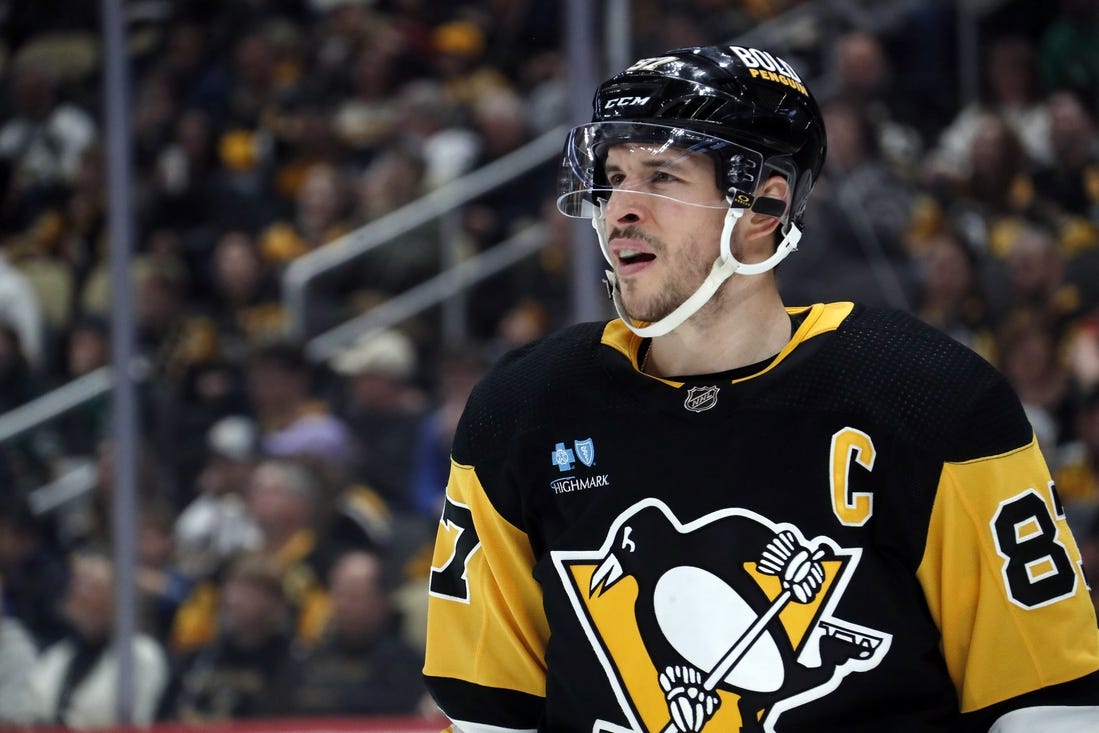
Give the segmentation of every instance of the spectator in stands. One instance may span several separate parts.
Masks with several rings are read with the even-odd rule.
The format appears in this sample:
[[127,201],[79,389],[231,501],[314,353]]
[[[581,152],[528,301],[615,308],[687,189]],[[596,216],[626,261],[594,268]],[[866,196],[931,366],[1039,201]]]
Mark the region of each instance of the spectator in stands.
[[21,495],[13,491],[0,492],[0,573],[4,586],[3,604],[0,608],[0,616],[8,616],[19,620],[31,634],[37,645],[41,648],[60,640],[68,630],[59,603],[68,581],[68,571],[60,554],[49,540],[44,523],[33,513],[27,500]]
[[74,316],[91,313],[87,302],[93,295],[87,293],[89,280],[98,267],[102,268],[108,260],[109,246],[107,197],[108,189],[106,151],[101,143],[86,150],[81,157],[78,172],[70,194],[64,201],[64,205],[59,211],[64,227],[58,252],[74,271],[74,297],[72,305]]
[[829,153],[816,207],[807,214],[805,257],[791,258],[777,272],[785,296],[793,302],[816,302],[834,300],[851,300],[910,309],[916,296],[917,281],[915,272],[904,245],[904,235],[910,219],[914,198],[912,187],[889,169],[881,157],[872,125],[860,109],[846,101],[831,101],[822,108],[829,135]]
[[[38,653],[33,639],[22,623],[16,618],[0,614],[0,728],[8,726],[26,726],[33,723],[39,707],[35,699],[35,692],[27,672],[34,667]],[[0,576],[0,609],[4,600],[2,576]]]
[[273,557],[249,554],[241,557],[228,569],[220,588],[218,633],[210,643],[181,659],[174,682],[171,699],[166,706],[166,716],[189,722],[265,717],[278,703],[273,683],[283,675],[289,662],[292,639],[284,590],[284,577]]
[[[39,373],[47,382],[56,376],[58,342],[72,323],[76,286],[76,274],[74,266],[65,256],[67,235],[64,218],[58,209],[49,209],[38,214],[32,224],[21,231],[12,235],[6,248],[10,253],[11,262],[27,279],[34,289],[37,300],[41,306],[45,336],[43,360],[38,366]],[[7,217],[9,222],[15,218],[0,211],[0,217]]]
[[265,132],[260,130],[236,128],[222,131],[217,141],[219,172],[210,183],[220,205],[214,219],[222,228],[243,227],[249,230],[261,231],[286,213],[284,206],[275,191],[275,183],[272,177],[273,157]]
[[352,552],[342,556],[332,569],[329,583],[332,599],[331,614],[319,644],[307,652],[289,677],[285,689],[286,713],[317,716],[340,715],[348,716],[403,715],[415,713],[425,694],[421,673],[422,656],[401,640],[389,601],[383,561],[378,555],[365,552]]
[[[872,33],[861,30],[851,30],[839,36],[833,47],[833,61],[838,87],[836,98],[845,102],[864,116],[871,129],[871,147],[881,152],[882,160],[894,171],[904,174],[911,173],[914,169],[924,146],[920,129],[927,129],[929,123],[924,120],[909,100],[914,94],[903,78],[896,77],[881,40]],[[914,127],[914,123],[921,123],[921,128]]]
[[995,327],[981,281],[979,257],[958,233],[948,228],[934,233],[914,246],[922,274],[922,287],[917,304],[917,312],[922,319],[961,342],[991,361],[995,361]]
[[536,338],[567,324],[571,311],[573,287],[572,256],[574,223],[557,210],[555,195],[542,198],[539,223],[543,228],[544,245],[533,255],[524,259],[507,270],[486,279],[474,288],[468,303],[470,327],[478,339],[488,341],[488,356],[495,358]]
[[475,164],[481,143],[477,133],[462,125],[457,103],[448,98],[440,82],[433,79],[419,79],[409,83],[397,94],[394,129],[401,140],[423,158],[425,168],[423,183],[428,190],[433,189],[468,172]]
[[[293,634],[304,643],[313,643],[321,632],[330,601],[323,582],[335,557],[347,549],[384,548],[392,535],[388,510],[383,500],[367,487],[347,483],[344,477],[323,462],[285,458],[267,458],[260,461],[250,473],[245,499],[248,516],[258,526],[260,538],[255,553],[272,559],[284,577],[286,599],[289,604]],[[179,611],[172,635],[172,648],[187,649],[207,642],[215,636],[217,591],[214,583],[208,580],[198,584]]]
[[506,87],[485,92],[474,100],[472,105],[473,123],[482,141],[480,165],[498,159],[520,147],[530,139],[529,127],[522,100],[517,91],[510,87]]
[[[481,197],[465,209],[464,229],[478,249],[485,249],[513,234],[523,224],[532,223],[539,215],[539,203],[554,175],[550,166],[540,165],[509,182],[504,186]],[[530,140],[530,130],[522,98],[513,90],[508,88],[490,91],[477,98],[472,106],[473,124],[482,142],[477,167],[491,163],[518,149]]]
[[19,332],[10,324],[0,322],[0,413],[13,409],[40,395],[42,391],[41,381],[30,365],[23,347]]
[[9,259],[7,254],[0,248],[0,324],[9,326],[17,332],[23,353],[31,368],[39,369],[44,368],[46,327],[43,311],[39,298],[39,293],[31,282]]
[[348,92],[336,102],[332,117],[334,133],[342,145],[349,150],[353,161],[366,161],[376,152],[384,149],[386,141],[395,134],[396,104],[400,74],[400,49],[392,42],[391,30],[387,28],[363,29],[363,35],[377,35],[376,43],[364,42],[360,48],[347,44],[338,53],[356,52],[354,58],[346,59]]
[[1073,431],[1071,395],[1068,375],[1059,357],[1056,338],[1039,316],[1018,310],[1000,329],[998,349],[1000,356],[1000,367],[1016,391],[1031,422],[1052,471],[1056,471],[1057,446],[1066,441]]
[[207,111],[195,108],[180,111],[178,118],[174,118],[171,138],[156,150],[154,167],[147,203],[149,219],[157,225],[184,231],[195,229],[214,222],[221,223],[216,213],[221,211],[216,188],[210,185],[218,172],[218,163],[214,124]]
[[139,626],[162,643],[169,638],[178,609],[186,600],[193,585],[193,579],[179,566],[174,548],[172,532],[175,515],[167,501],[155,500],[143,502],[138,511],[136,546],[136,585],[140,595]]
[[963,108],[940,136],[928,159],[929,171],[933,176],[943,176],[957,180],[977,172],[977,162],[970,159],[968,151],[979,143],[978,139],[986,114],[1000,116],[1018,138],[1021,154],[1025,160],[1048,164],[1052,156],[1049,141],[1049,112],[1044,100],[1038,72],[1036,52],[1031,41],[1021,36],[1004,36],[994,40],[988,48],[983,78],[986,86],[980,98]]
[[259,27],[248,28],[235,42],[232,52],[226,124],[245,129],[254,129],[262,120],[262,113],[278,101],[281,95],[289,91],[294,77],[280,74],[277,52],[272,34],[272,26],[262,22]]
[[425,179],[425,160],[413,145],[392,145],[377,155],[361,175],[357,187],[356,220],[366,223],[374,221],[417,199],[427,191]]
[[[8,324],[0,323],[0,414],[16,408],[43,394],[42,381],[36,372],[32,371],[23,352],[18,332]],[[9,491],[31,490],[41,484],[41,480],[49,475],[44,462],[45,457],[36,445],[35,434],[32,432],[9,438],[0,454],[0,479],[6,482]]]
[[969,168],[962,179],[951,181],[945,188],[935,189],[945,200],[948,217],[978,252],[1002,256],[1006,249],[1000,235],[1000,225],[1006,221],[1011,222],[1030,211],[1034,203],[1034,188],[1028,174],[1026,160],[1017,135],[1002,118],[994,114],[984,114],[976,120],[976,129],[968,151]]
[[229,357],[222,349],[222,344],[212,322],[203,316],[187,318],[173,346],[171,359],[155,371],[159,378],[149,383],[149,391],[154,393],[147,400],[154,408],[146,419],[150,429],[158,439],[156,449],[164,468],[173,477],[177,506],[181,507],[194,498],[192,490],[199,472],[207,457],[204,439],[211,427],[221,418],[231,415],[250,414],[251,410],[242,360]]
[[[118,661],[112,637],[114,618],[114,577],[111,562],[103,555],[90,553],[75,556],[72,563],[72,578],[63,601],[64,613],[72,628],[71,634],[45,650],[29,673],[39,707],[35,722],[72,728],[105,727],[117,724],[117,699]],[[168,663],[163,649],[157,641],[139,632],[133,639],[132,656],[134,668],[133,722],[146,726],[152,721],[168,681]]]
[[567,124],[571,115],[567,74],[567,67],[563,60],[563,53],[557,49],[545,51],[529,57],[521,67],[516,87],[524,90],[525,104],[527,111],[527,122],[531,135],[536,137],[550,132],[556,127]]
[[247,369],[247,382],[260,433],[260,445],[263,452],[272,456],[309,457],[344,467],[351,456],[351,436],[344,422],[334,415],[326,404],[314,395],[312,368],[301,347],[286,341],[259,345],[250,353]]
[[228,90],[228,76],[217,54],[213,52],[219,38],[208,28],[181,13],[181,17],[166,29],[163,53],[159,56],[155,71],[166,76],[174,98],[178,100],[184,109],[201,110],[215,126],[224,112]]
[[1096,223],[1099,219],[1099,150],[1096,140],[1096,127],[1093,112],[1078,95],[1067,91],[1059,91],[1050,95],[1048,102],[1050,114],[1050,141],[1054,156],[1051,163],[1036,170],[1033,176],[1035,188],[1045,217],[1057,226],[1064,249],[1070,253],[1099,245],[1099,234]]
[[380,493],[394,510],[408,511],[412,509],[410,488],[415,436],[426,407],[426,396],[417,383],[418,357],[413,341],[401,331],[389,329],[366,335],[332,357],[331,366],[336,373],[342,376],[345,399],[341,400],[340,414],[346,420],[358,443],[353,473]]
[[[113,503],[116,480],[115,474],[116,458],[115,444],[109,438],[99,442],[93,456],[71,457],[76,465],[89,465],[94,469],[90,490],[57,508],[53,515],[58,544],[66,551],[106,552],[115,541]],[[134,453],[135,484],[134,489],[138,505],[154,501],[171,501],[174,497],[174,486],[142,434],[135,438]]]
[[[275,166],[272,172],[272,180],[276,194],[284,201],[293,203],[296,210],[292,223],[311,245],[310,237],[332,234],[318,227],[318,222],[328,228],[336,228],[342,224],[334,214],[345,215],[348,203],[347,181],[343,179],[349,161],[332,124],[332,102],[324,91],[323,70],[315,69],[317,87],[300,87],[264,113],[264,132],[273,136],[270,145]],[[335,213],[326,212],[324,201],[317,196],[332,185],[337,196],[328,204]],[[313,185],[314,191],[302,191],[306,184]],[[300,35],[298,31],[287,28],[288,35]],[[310,178],[319,178],[321,182],[310,182]],[[338,175],[327,181],[333,171]],[[300,59],[289,63],[297,65]],[[330,225],[325,219],[334,219]]]
[[1071,321],[1080,315],[1081,302],[1079,288],[1068,280],[1066,264],[1053,233],[1047,226],[1014,220],[1000,227],[998,241],[1002,243],[1004,260],[1007,267],[1011,311],[1029,311],[1041,317],[1044,328],[1053,329],[1054,338],[1060,339]]
[[1099,306],[1093,306],[1091,310],[1076,321],[1063,341],[1066,364],[1070,372],[1075,389],[1080,392],[1086,392],[1099,384]]
[[[101,317],[89,316],[72,323],[64,340],[62,357],[64,361],[61,371],[62,381],[70,381],[91,373],[107,365],[110,358],[110,335],[108,322]],[[85,402],[60,417],[56,426],[64,451],[67,455],[92,456],[96,453],[99,443],[107,437],[110,404],[105,395]]]
[[194,579],[210,578],[233,557],[245,551],[256,550],[262,539],[261,531],[248,511],[244,497],[251,472],[259,458],[255,423],[245,416],[231,415],[216,422],[206,434],[207,455],[196,481],[196,497],[181,513],[175,523],[174,532],[175,551],[182,569]]
[[170,79],[166,74],[152,69],[137,77],[131,92],[134,112],[130,129],[135,157],[143,163],[136,171],[144,184],[151,189],[156,180],[154,169],[145,162],[155,160],[165,144],[172,136],[173,128],[182,110],[178,107],[178,99],[174,96]]
[[[1067,505],[1072,505],[1077,511],[1095,519],[1096,525],[1088,530],[1094,535],[1099,528],[1099,382],[1082,393],[1077,401],[1075,417],[1076,439],[1063,445],[1056,458],[1059,468],[1054,476],[1059,495]],[[1091,538],[1092,544],[1099,540],[1099,534]],[[1096,565],[1085,565],[1085,567],[1096,567]],[[1099,562],[1099,555],[1094,559]]]
[[[415,285],[438,273],[442,258],[439,222],[429,221],[402,234],[397,240],[367,253],[353,269],[355,281],[347,288],[374,300],[390,296]],[[403,144],[392,146],[379,153],[360,176],[357,188],[356,219],[364,223],[372,222],[414,201],[426,192],[425,161],[415,149]]]
[[283,575],[287,597],[296,616],[295,627],[297,636],[307,641],[315,640],[319,636],[329,601],[323,582],[337,552],[327,536],[317,531],[318,517],[328,514],[332,491],[307,464],[289,459],[270,459],[260,462],[252,472],[246,496],[248,509],[261,531],[261,543],[258,552],[274,560]]
[[301,184],[294,192],[294,212],[291,220],[277,221],[265,230],[260,239],[261,252],[268,261],[280,266],[344,234],[349,230],[348,219],[352,198],[349,183],[342,171],[328,163],[318,162],[307,167],[302,174]]
[[74,181],[82,155],[95,143],[98,131],[94,120],[80,105],[61,99],[58,80],[43,59],[17,59],[12,70],[11,86],[13,109],[0,130],[0,159],[13,161],[14,187],[21,195],[43,201],[57,195],[59,191]]
[[436,407],[421,420],[415,444],[415,462],[413,468],[411,491],[415,507],[420,514],[433,521],[440,516],[450,467],[450,453],[455,429],[470,393],[487,368],[486,360],[476,351],[450,351],[439,357],[437,368],[438,389]]
[[[138,352],[157,364],[158,372],[177,385],[187,368],[194,362],[209,360],[211,347],[190,339],[193,321],[185,306],[187,275],[184,265],[174,254],[155,253],[150,255],[144,260],[135,285],[135,347]],[[166,238],[174,240],[174,233],[165,233]]]
[[444,23],[433,29],[431,39],[434,53],[432,57],[435,75],[441,80],[447,97],[456,103],[469,108],[475,106],[480,98],[498,91],[510,88],[510,82],[500,69],[485,62],[485,39],[483,30],[474,22],[463,18]]
[[212,290],[209,307],[220,353],[233,363],[242,364],[250,349],[263,342],[275,339],[285,329],[285,316],[280,297],[278,280],[266,261],[262,258],[254,237],[246,231],[231,229],[220,237],[214,249],[209,267],[210,286]]

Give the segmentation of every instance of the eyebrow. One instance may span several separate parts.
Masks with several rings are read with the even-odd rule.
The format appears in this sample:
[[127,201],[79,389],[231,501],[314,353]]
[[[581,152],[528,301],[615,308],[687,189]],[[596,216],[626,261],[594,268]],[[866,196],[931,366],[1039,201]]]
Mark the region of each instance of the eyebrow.
[[[687,152],[682,152],[678,155],[658,158],[652,157],[642,160],[640,164],[643,168],[656,170],[661,169],[682,170],[688,167],[687,163],[693,160],[692,156]],[[622,171],[622,166],[610,162],[609,156],[605,167],[607,171]],[[659,153],[659,155],[667,155],[667,153]]]

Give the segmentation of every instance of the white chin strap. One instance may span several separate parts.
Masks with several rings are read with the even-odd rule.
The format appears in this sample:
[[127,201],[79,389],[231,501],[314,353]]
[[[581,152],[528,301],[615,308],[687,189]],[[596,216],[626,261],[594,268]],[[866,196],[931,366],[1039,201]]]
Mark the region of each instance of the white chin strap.
[[607,240],[603,203],[599,202],[591,219],[593,227],[596,231],[602,253],[613,269],[605,271],[610,292],[617,314],[632,332],[643,338],[659,337],[667,334],[681,325],[707,303],[726,280],[734,274],[755,275],[770,271],[796,249],[802,233],[793,223],[774,253],[767,260],[752,264],[741,263],[731,254],[731,242],[733,230],[737,221],[744,213],[744,209],[730,207],[725,216],[721,236],[719,256],[714,262],[708,275],[693,294],[666,316],[645,326],[638,326],[626,313],[622,303],[621,294],[613,268],[614,260]]

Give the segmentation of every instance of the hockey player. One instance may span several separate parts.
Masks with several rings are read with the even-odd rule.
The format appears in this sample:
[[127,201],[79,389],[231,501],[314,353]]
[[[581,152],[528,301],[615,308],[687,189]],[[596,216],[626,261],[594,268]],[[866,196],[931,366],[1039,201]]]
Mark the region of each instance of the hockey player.
[[438,705],[463,733],[542,731],[993,731],[997,733],[1099,730],[1099,633],[1075,544],[1032,430],[1005,379],[975,354],[907,315],[840,302],[788,308],[780,299],[773,268],[799,244],[801,216],[825,157],[825,132],[818,108],[793,67],[769,52],[737,45],[678,50],[640,61],[600,86],[592,122],[573,129],[564,148],[559,206],[566,215],[590,217],[602,247],[618,319],[572,327],[505,357],[473,392],[458,429],[431,573],[425,676]]

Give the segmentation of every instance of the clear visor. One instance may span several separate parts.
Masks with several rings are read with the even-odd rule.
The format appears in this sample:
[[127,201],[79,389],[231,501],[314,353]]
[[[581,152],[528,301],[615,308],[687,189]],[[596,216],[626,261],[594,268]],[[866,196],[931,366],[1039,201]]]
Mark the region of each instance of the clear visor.
[[568,217],[591,218],[596,214],[596,205],[608,202],[615,193],[624,192],[661,197],[685,204],[709,208],[750,207],[764,161],[760,153],[714,136],[680,128],[637,122],[612,121],[582,125],[571,130],[565,146],[558,183],[558,209]]

